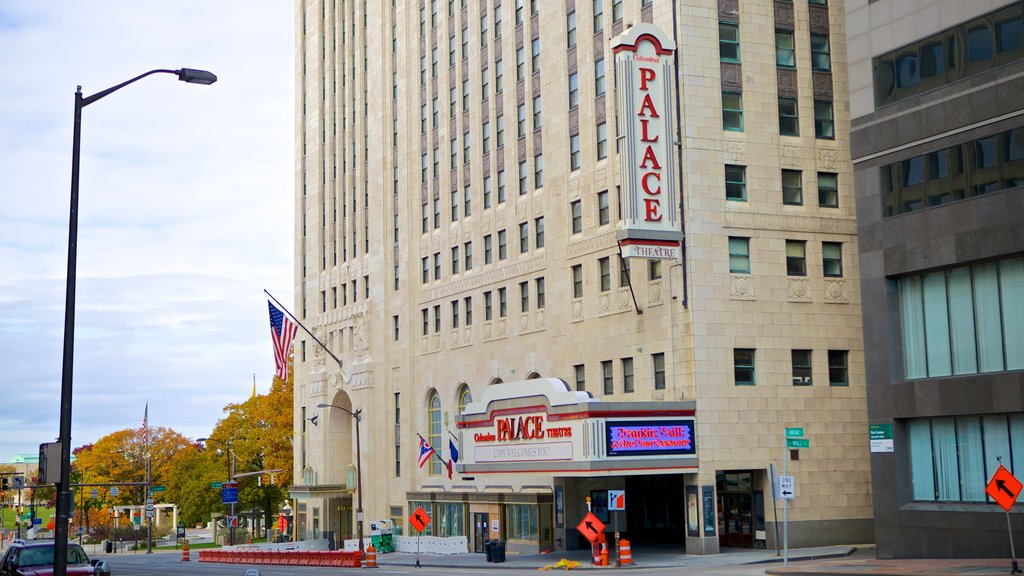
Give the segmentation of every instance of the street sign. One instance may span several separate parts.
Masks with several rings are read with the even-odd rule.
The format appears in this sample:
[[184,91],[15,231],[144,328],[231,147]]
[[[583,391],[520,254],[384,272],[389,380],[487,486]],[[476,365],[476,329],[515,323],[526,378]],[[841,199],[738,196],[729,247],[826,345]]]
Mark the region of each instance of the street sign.
[[119,494],[119,488],[115,486],[110,488],[110,496],[118,496]]
[[238,498],[237,483],[231,482],[224,482],[221,487],[222,503],[227,504],[238,503]]
[[787,438],[786,443],[788,449],[796,449],[809,448],[810,444],[809,439]]
[[147,510],[145,513],[145,514],[147,518],[152,518],[155,516],[155,512],[152,510]]
[[790,500],[794,499],[795,492],[794,489],[794,476],[778,476],[778,497],[783,499]]
[[869,432],[870,452],[875,453],[889,453],[894,452],[893,433],[893,429],[892,424],[871,424],[869,427]]
[[152,505],[154,502],[153,498],[147,498],[146,500],[146,504],[148,505]]
[[15,476],[11,478],[11,488],[14,490],[21,490],[24,486],[24,476]]
[[785,430],[785,438],[800,438],[804,436],[804,427],[786,427]]
[[620,511],[625,510],[625,490],[608,490],[608,511]]
[[166,487],[164,486],[153,486],[149,489],[151,493],[160,492],[166,491]]
[[1009,513],[1022,489],[1022,483],[1008,471],[1001,463],[999,467],[986,487],[986,493],[991,497],[1008,513]]
[[223,484],[222,482],[211,482],[211,488],[222,488]]
[[154,510],[154,506],[152,503],[148,503],[145,508],[147,512],[150,512]]
[[410,523],[418,532],[422,532],[430,522],[431,520],[422,507],[418,507],[409,518]]
[[90,498],[93,499],[97,499],[98,497],[98,489],[93,488],[90,492]]
[[239,524],[239,520],[238,516],[227,516],[226,519],[227,526],[230,528],[238,528]]
[[584,517],[577,527],[577,530],[592,543],[596,542],[599,537],[605,530],[605,524],[596,516],[592,512],[588,512]]

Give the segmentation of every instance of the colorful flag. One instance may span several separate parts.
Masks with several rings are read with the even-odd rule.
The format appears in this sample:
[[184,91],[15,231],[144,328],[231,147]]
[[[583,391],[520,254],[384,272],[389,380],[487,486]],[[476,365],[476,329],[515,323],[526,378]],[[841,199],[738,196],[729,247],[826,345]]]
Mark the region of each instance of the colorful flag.
[[448,477],[451,480],[453,476],[453,460],[450,459],[446,462]]
[[419,467],[422,468],[429,460],[431,456],[435,454],[435,450],[431,446],[421,435],[419,438]]
[[271,328],[277,374],[281,380],[286,380],[288,375],[288,357],[292,343],[297,331],[297,326],[282,312],[272,303],[268,301]]
[[449,441],[450,447],[450,457],[453,462],[457,463],[459,459],[459,452],[456,447],[452,439],[450,437]]

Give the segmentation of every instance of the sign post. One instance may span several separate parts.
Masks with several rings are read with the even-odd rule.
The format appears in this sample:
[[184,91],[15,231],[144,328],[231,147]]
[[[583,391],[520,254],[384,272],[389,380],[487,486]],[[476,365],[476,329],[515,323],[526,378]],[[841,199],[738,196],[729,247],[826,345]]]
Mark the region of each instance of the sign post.
[[619,515],[617,512],[625,510],[625,490],[608,490],[608,510],[612,513],[616,555],[616,566],[621,568],[620,545],[620,533],[618,527],[618,521]]
[[1021,573],[1016,560],[1012,532],[1012,528],[1009,513],[1023,487],[1021,482],[1001,464],[1001,456],[996,458],[1000,465],[986,487],[986,493],[1002,507],[1006,514],[1011,556],[1011,574]]
[[417,554],[415,567],[421,567],[419,558],[420,548],[420,538],[422,532],[430,522],[431,518],[426,513],[421,506],[418,506],[409,518],[410,523],[417,531]]
[[[788,566],[788,513],[789,501],[793,499],[793,477],[788,475],[788,464],[789,458],[785,451],[792,449],[810,448],[810,440],[804,438],[805,431],[803,427],[787,427],[784,434],[785,442],[783,454],[783,475],[772,481],[776,482],[778,497],[783,501],[783,554],[784,566]],[[782,485],[785,479],[787,486]]]

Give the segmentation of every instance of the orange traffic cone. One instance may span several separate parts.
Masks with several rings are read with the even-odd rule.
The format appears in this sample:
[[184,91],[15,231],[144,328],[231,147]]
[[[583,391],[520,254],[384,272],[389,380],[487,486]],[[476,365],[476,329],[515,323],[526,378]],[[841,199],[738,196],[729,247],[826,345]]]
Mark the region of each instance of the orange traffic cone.
[[631,549],[629,541],[625,539],[620,539],[620,546],[619,555],[621,566],[632,565]]
[[375,547],[371,544],[366,550],[365,560],[364,567],[369,568],[373,568],[377,567],[376,556],[377,558],[377,552]]
[[187,540],[183,542],[181,561],[186,562],[190,561],[190,555],[188,542]]

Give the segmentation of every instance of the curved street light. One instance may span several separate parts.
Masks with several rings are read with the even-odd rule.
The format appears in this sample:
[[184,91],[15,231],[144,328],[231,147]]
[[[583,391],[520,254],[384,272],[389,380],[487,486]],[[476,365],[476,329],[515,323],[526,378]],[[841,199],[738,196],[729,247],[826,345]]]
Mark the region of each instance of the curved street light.
[[362,499],[363,493],[361,485],[361,455],[359,425],[360,422],[361,408],[353,411],[337,405],[320,403],[317,408],[335,408],[343,411],[355,419],[356,445],[356,471],[357,469],[356,489],[358,494],[357,501],[357,529],[358,545],[361,557],[364,553],[363,530],[363,508]]
[[175,74],[182,82],[206,85],[216,83],[217,77],[213,73],[203,70],[183,68],[178,70],[154,69],[88,97],[83,97],[80,85],[75,94],[72,162],[66,297],[59,434],[60,450],[60,469],[56,507],[54,562],[54,576],[66,576],[68,533],[71,504],[70,479],[73,363],[76,278],[80,155],[81,143],[81,115],[84,107],[128,85],[148,76],[159,73]]

